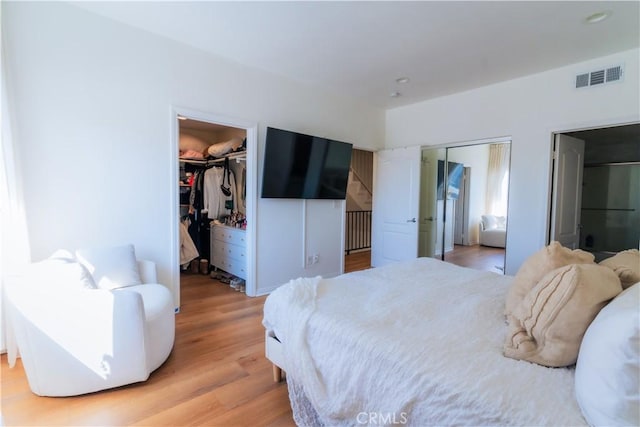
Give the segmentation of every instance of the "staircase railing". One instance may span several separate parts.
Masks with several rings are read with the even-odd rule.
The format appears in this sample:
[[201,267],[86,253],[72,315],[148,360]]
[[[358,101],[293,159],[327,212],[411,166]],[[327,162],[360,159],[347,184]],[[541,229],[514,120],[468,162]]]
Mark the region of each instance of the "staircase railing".
[[352,153],[351,169],[354,174],[367,190],[368,192],[372,194],[373,175],[373,153],[367,151],[354,149]]
[[346,211],[345,251],[348,254],[354,250],[366,249],[371,247],[371,211]]
[[370,195],[372,195],[372,190],[371,188],[360,175],[356,169],[352,168],[350,168],[350,170],[353,174],[356,179],[361,183],[363,187],[369,194]]

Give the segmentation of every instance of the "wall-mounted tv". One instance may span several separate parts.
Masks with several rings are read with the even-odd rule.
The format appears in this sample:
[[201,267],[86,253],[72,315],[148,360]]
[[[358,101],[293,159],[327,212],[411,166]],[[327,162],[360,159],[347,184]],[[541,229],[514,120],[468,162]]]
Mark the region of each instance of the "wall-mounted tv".
[[352,144],[327,139],[274,128],[268,127],[266,137],[261,198],[330,199],[345,199],[352,149]]
[[[456,162],[448,162],[448,176],[447,199],[458,199],[464,171],[464,165]],[[438,164],[437,200],[443,200],[444,196],[444,161],[439,159]]]

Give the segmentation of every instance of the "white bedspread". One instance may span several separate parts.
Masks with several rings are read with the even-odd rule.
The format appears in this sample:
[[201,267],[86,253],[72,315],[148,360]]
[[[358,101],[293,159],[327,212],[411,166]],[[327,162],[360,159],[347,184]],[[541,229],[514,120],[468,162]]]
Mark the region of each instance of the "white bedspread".
[[344,275],[331,279],[298,279],[280,287],[269,296],[265,304],[263,323],[268,330],[273,330],[284,346],[287,375],[301,386],[323,422],[328,425],[402,424],[420,426],[431,425],[586,425],[574,397],[574,370],[565,368],[555,369],[506,358],[501,354],[506,325],[503,319],[504,299],[511,277],[463,268],[432,259],[422,258],[416,260]]

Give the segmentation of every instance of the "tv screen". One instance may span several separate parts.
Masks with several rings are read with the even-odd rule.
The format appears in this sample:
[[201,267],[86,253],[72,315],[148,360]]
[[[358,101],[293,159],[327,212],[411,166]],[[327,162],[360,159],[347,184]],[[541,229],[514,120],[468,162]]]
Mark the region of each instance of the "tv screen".
[[[458,199],[464,171],[464,165],[456,162],[448,162],[448,178],[447,199]],[[443,200],[444,196],[444,161],[440,160],[438,162],[438,175],[437,200]]]
[[262,187],[262,198],[338,199],[345,199],[351,156],[352,144],[327,139],[269,127],[266,135]]

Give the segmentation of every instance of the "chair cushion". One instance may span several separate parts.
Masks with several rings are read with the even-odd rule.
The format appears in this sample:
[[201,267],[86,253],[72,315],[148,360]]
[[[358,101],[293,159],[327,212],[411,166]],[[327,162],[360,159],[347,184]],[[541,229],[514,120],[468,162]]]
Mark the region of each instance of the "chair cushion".
[[505,314],[509,316],[524,297],[536,284],[541,278],[551,271],[563,266],[570,264],[590,264],[594,263],[594,255],[588,252],[579,249],[573,250],[564,247],[559,243],[555,241],[550,244],[528,258],[522,265],[515,276],[506,298],[505,307]]
[[600,311],[585,333],[580,349],[575,372],[575,392],[578,403],[587,422],[592,426],[619,425],[640,426],[640,327],[640,312],[637,305],[640,300],[640,283],[636,283],[624,291]]
[[75,252],[78,259],[89,271],[92,274],[94,281],[99,288],[106,289],[113,289],[130,286],[140,285],[141,281],[133,245],[118,246],[90,248],[80,249]]
[[483,215],[482,214],[481,219],[484,225],[484,229],[487,230],[493,229],[497,228],[497,220],[495,216],[493,215]]
[[21,278],[28,286],[45,286],[49,288],[57,288],[62,290],[95,289],[96,285],[89,271],[80,263],[76,261],[71,253],[63,251],[58,251],[46,259],[30,265]]
[[601,261],[600,264],[612,269],[619,277],[621,281],[623,289],[625,289],[638,282],[640,282],[640,251],[637,249],[629,249],[618,253],[612,257]]
[[610,269],[594,264],[572,264],[551,271],[541,279],[514,310],[509,319],[509,328],[504,350],[507,357],[525,360],[547,366],[554,367],[569,366],[576,362],[583,335],[602,307],[622,291],[619,278]]
[[480,244],[486,246],[505,248],[506,244],[506,229],[497,229],[484,230],[480,232],[479,236]]

